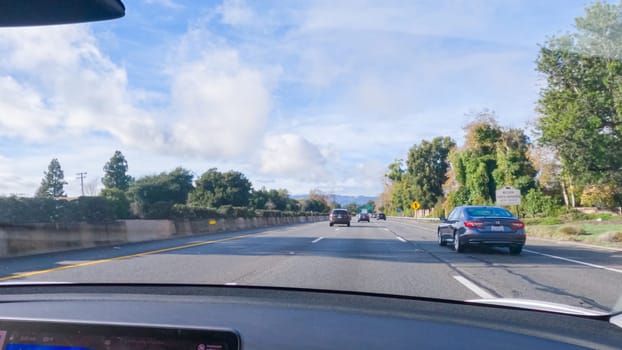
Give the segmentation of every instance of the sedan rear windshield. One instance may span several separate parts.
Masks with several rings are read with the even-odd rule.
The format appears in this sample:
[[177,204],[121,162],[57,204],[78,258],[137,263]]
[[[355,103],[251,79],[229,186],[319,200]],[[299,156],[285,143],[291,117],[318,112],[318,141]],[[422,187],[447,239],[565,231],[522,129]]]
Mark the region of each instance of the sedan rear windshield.
[[466,208],[466,212],[468,216],[473,217],[514,217],[511,213],[505,209],[501,208],[496,208],[490,207],[492,208],[481,207],[483,208]]
[[334,210],[333,213],[336,214],[347,214],[347,211],[345,210]]

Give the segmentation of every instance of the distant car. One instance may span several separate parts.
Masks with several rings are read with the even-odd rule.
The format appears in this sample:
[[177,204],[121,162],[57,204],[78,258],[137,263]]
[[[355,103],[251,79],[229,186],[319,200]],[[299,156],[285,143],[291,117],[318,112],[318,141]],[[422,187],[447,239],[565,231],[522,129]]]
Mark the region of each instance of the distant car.
[[377,219],[380,220],[385,220],[386,222],[386,215],[384,213],[381,213],[377,214]]
[[370,222],[370,217],[368,213],[360,213],[358,216],[358,222],[365,221]]
[[525,229],[525,224],[506,209],[500,207],[488,206],[459,206],[454,209],[447,218],[441,217],[441,222],[438,227],[437,232],[439,245],[443,246],[452,241],[454,250],[458,252],[463,252],[467,246],[489,246],[508,247],[511,254],[516,255],[520,254],[526,241]]
[[329,226],[332,226],[331,227],[335,224],[344,224],[348,226],[349,227],[350,225],[351,217],[347,210],[345,209],[333,209],[330,214],[329,217]]

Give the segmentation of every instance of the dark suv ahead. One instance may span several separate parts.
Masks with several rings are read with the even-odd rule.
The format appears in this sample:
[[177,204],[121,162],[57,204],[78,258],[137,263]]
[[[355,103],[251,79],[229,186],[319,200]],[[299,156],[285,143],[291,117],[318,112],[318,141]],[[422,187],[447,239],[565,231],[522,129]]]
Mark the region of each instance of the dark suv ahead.
[[365,221],[370,222],[370,217],[368,213],[359,213],[358,218],[358,222]]
[[335,224],[344,224],[348,226],[349,227],[350,225],[351,217],[349,213],[346,209],[333,209],[330,214],[329,217],[330,223],[328,224],[332,227]]

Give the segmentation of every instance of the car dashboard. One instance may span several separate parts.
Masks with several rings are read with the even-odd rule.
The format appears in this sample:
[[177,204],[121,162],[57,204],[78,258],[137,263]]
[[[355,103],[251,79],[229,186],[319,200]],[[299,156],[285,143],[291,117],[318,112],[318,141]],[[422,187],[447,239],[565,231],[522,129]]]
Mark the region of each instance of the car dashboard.
[[619,349],[622,329],[609,322],[608,317],[580,316],[522,310],[514,308],[468,304],[463,302],[357,293],[262,287],[170,285],[59,285],[2,286],[0,297],[0,337],[6,350],[125,349],[171,349],[188,348],[200,350],[231,349],[340,349],[348,348],[439,349],[469,348],[488,349],[573,349],[588,348]]

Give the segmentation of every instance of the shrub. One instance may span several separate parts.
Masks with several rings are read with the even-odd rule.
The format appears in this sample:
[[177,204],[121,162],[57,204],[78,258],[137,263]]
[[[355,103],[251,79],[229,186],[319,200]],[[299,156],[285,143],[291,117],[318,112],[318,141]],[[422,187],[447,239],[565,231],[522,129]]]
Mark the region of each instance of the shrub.
[[583,190],[581,197],[581,201],[582,205],[587,206],[591,206],[603,208],[610,208],[614,206],[616,201],[616,192],[613,186],[607,185],[593,185],[591,186],[586,186]]
[[108,200],[115,218],[120,219],[125,219],[130,218],[130,202],[125,192],[122,190],[115,188],[111,188],[102,190],[100,196]]
[[112,201],[102,197],[89,197],[83,196],[74,201],[67,202],[68,205],[66,209],[71,211],[67,216],[68,221],[83,221],[93,223],[111,221],[116,218],[113,209]]
[[558,227],[557,233],[570,236],[582,235],[586,234],[585,230],[581,227],[569,225],[567,225],[559,228]]
[[278,210],[256,210],[255,212],[257,217],[278,217],[282,216],[282,212]]
[[226,218],[230,218],[234,216],[234,210],[232,205],[221,205],[217,210],[218,214],[222,217]]
[[174,203],[170,201],[158,201],[151,204],[146,207],[142,208],[142,217],[146,219],[167,219],[171,218],[173,213],[172,208]]
[[171,209],[171,217],[174,219],[205,219],[218,218],[222,217],[218,212],[217,208],[208,208],[204,207],[194,206],[183,204],[175,204]]
[[604,242],[622,242],[622,231],[609,231],[611,232],[606,232],[598,236],[597,240]]
[[0,223],[20,224],[29,223],[56,223],[79,222],[105,222],[114,220],[115,216],[113,211],[111,202],[105,198],[101,197],[80,197],[74,200],[42,198],[30,198],[4,197],[0,199]]
[[528,193],[524,197],[521,202],[520,209],[527,215],[531,217],[544,216],[551,216],[555,214],[558,210],[559,206],[553,198],[543,193],[539,190],[535,189],[530,189]]
[[255,211],[247,207],[238,207],[234,206],[233,208],[232,206],[232,217],[237,218],[241,217],[244,218],[254,217],[255,215]]

